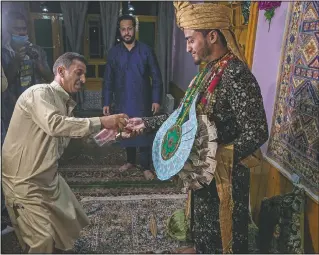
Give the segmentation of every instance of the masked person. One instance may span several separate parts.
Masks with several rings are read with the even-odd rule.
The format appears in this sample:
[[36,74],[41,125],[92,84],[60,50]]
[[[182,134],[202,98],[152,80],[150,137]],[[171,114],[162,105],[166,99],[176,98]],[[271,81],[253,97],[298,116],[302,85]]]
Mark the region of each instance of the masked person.
[[259,147],[268,140],[268,128],[260,89],[258,83],[246,64],[236,39],[231,29],[232,11],[228,6],[211,3],[174,2],[177,25],[183,30],[187,44],[186,50],[192,55],[196,66],[203,62],[207,63],[204,69],[199,72],[190,84],[180,105],[169,117],[165,115],[130,119],[127,127],[136,133],[142,132],[146,133],[158,130],[153,145],[153,162],[158,178],[164,180],[177,174],[184,184],[184,190],[191,190],[191,229],[194,245],[187,253],[203,253],[208,254],[231,253],[248,253],[249,192],[250,180],[250,168],[256,166],[260,161]]
[[16,101],[23,91],[35,84],[38,84],[46,82],[51,82],[53,79],[53,75],[48,65],[45,51],[39,46],[31,44],[28,37],[27,22],[24,16],[20,13],[11,11],[6,15],[7,19],[8,29],[7,29],[11,37],[6,44],[2,45],[2,50],[1,59],[3,68],[8,81],[8,89],[3,93],[2,104],[2,116],[5,129],[7,129],[9,124]]

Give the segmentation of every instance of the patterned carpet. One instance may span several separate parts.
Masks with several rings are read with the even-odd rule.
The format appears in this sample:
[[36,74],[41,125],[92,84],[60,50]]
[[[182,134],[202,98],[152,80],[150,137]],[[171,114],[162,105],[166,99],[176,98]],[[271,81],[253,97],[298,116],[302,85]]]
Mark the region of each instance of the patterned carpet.
[[[90,225],[83,230],[80,237],[75,244],[74,251],[81,254],[94,253],[168,253],[185,244],[171,239],[165,234],[165,225],[168,218],[175,210],[185,207],[186,195],[181,194],[180,189],[172,182],[162,182],[158,180],[146,181],[141,170],[137,168],[121,173],[117,170],[125,161],[125,151],[116,145],[100,148],[90,141],[72,140],[60,161],[59,172],[66,180],[83,206],[91,221]],[[13,232],[2,237],[1,253],[21,253],[20,247]],[[156,237],[150,232],[150,221],[151,217],[155,219],[157,232]]]
[[142,172],[138,166],[123,173],[119,172],[119,167],[125,163],[126,158],[125,151],[116,144],[100,148],[96,145],[87,141],[73,140],[64,154],[60,162],[59,172],[64,177],[71,188],[79,199],[86,197],[116,196],[146,194],[181,194],[180,189],[171,181],[162,182],[158,180],[146,181]]
[[[154,252],[171,251],[183,245],[183,243],[170,239],[166,234],[166,222],[169,216],[176,210],[185,207],[185,198],[178,196],[170,196],[166,195],[161,199],[140,199],[136,197],[131,200],[122,201],[116,200],[112,201],[94,200],[82,201],[83,206],[89,216],[91,223],[90,227],[85,228],[81,235],[80,239],[76,242],[74,250],[78,253],[86,254],[91,253],[143,253]],[[152,234],[150,227],[152,217],[154,217],[156,224],[156,235]]]
[[[149,194],[146,196],[126,196],[117,197],[123,199],[108,200],[109,197],[82,199],[81,203],[92,224],[83,229],[80,237],[76,242],[73,251],[80,254],[95,254],[102,253],[106,254],[149,253],[170,253],[179,247],[185,246],[187,244],[171,239],[166,233],[166,223],[168,218],[175,210],[184,208],[186,199],[184,195],[155,195],[151,198]],[[14,232],[2,237],[1,254],[22,253]],[[156,235],[153,235],[150,228],[151,222],[151,218],[155,218],[155,230]]]
[[[173,253],[176,248],[186,246],[186,243],[173,240],[166,234],[166,221],[172,215],[174,211],[185,207],[186,197],[173,182],[145,181],[142,171],[138,169],[133,169],[123,173],[118,172],[119,166],[125,162],[125,152],[116,145],[110,147],[100,148],[92,144],[78,140],[73,140],[61,159],[59,170],[75,193],[91,221],[90,225],[83,230],[73,249],[75,253],[86,254],[95,254],[102,253],[106,254],[137,253],[141,254],[158,253]],[[17,254],[22,253],[14,232],[1,237],[1,254]],[[250,224],[250,253],[256,253],[256,227]],[[154,224],[151,232],[151,220]],[[1,220],[8,220],[6,217]]]
[[282,60],[277,89],[276,101],[268,152],[268,156],[278,163],[280,166],[292,174],[297,174],[304,185],[318,195],[319,187],[319,88],[319,5],[318,1],[297,1],[291,3],[287,14],[289,18],[286,25],[286,32],[284,39]]

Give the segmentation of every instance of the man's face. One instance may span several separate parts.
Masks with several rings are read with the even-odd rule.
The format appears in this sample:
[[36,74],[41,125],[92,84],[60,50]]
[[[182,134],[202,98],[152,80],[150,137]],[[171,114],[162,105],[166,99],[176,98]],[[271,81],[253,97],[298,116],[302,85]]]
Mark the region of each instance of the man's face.
[[72,64],[70,65],[68,69],[62,66],[60,72],[62,72],[62,84],[64,89],[69,93],[75,93],[81,90],[85,83],[86,79],[85,74],[86,76],[86,65],[82,62],[78,60],[73,60]]
[[196,30],[185,29],[184,32],[185,37],[186,41],[186,51],[190,53],[191,53],[192,56],[194,60],[195,65],[200,65],[202,61],[206,61],[209,56],[211,55],[211,50],[209,46],[209,43],[206,36],[205,38],[201,32],[194,31]]
[[23,20],[14,20],[11,25],[10,33],[14,35],[26,36],[27,34],[27,26],[25,21]]
[[133,43],[135,39],[135,28],[134,28],[132,20],[122,20],[120,23],[120,32],[122,40],[126,43],[129,44]]

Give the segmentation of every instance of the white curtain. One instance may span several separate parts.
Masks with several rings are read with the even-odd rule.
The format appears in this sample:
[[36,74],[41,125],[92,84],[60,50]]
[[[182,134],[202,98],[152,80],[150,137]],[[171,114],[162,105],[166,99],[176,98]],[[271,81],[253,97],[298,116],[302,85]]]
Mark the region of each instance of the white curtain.
[[115,41],[116,32],[117,26],[117,20],[119,16],[120,11],[120,7],[121,5],[119,1],[100,1],[101,22],[102,28],[103,39],[104,49],[105,56],[106,56],[109,49],[114,45]]
[[162,75],[164,87],[163,90],[163,94],[162,98],[164,99],[169,90],[169,84],[172,79],[172,52],[173,36],[174,14],[174,9],[173,2],[169,1],[159,1],[158,4],[158,9],[157,32],[157,36],[156,53]]
[[[70,44],[71,49],[73,52],[82,53],[83,34],[84,30],[85,22],[88,6],[88,1],[82,2],[81,1],[75,2],[67,2],[61,1],[60,4],[63,16],[66,31],[66,35]],[[82,90],[76,94],[75,99],[77,103],[77,108],[81,109],[83,104],[84,98],[84,91]]]

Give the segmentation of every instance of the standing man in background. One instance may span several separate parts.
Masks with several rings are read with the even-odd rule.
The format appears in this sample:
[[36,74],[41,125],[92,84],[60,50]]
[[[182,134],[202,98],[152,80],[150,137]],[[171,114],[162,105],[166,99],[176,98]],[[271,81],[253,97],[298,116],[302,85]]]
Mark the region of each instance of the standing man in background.
[[[135,40],[136,22],[135,18],[129,15],[123,15],[118,20],[118,26],[121,36],[122,42],[113,47],[108,53],[102,95],[103,93],[103,114],[107,115],[111,114],[111,106],[114,102],[114,113],[124,113],[131,117],[152,116],[159,112],[160,106],[163,83],[158,63],[155,55],[152,49],[144,43]],[[139,162],[143,170],[145,178],[149,180],[154,178],[154,174],[150,171],[151,163],[151,148],[154,136],[151,134],[141,136],[121,141],[121,145],[126,148],[127,158],[127,163],[120,168],[120,172],[133,168],[136,163],[136,147],[140,147],[140,158]]]

